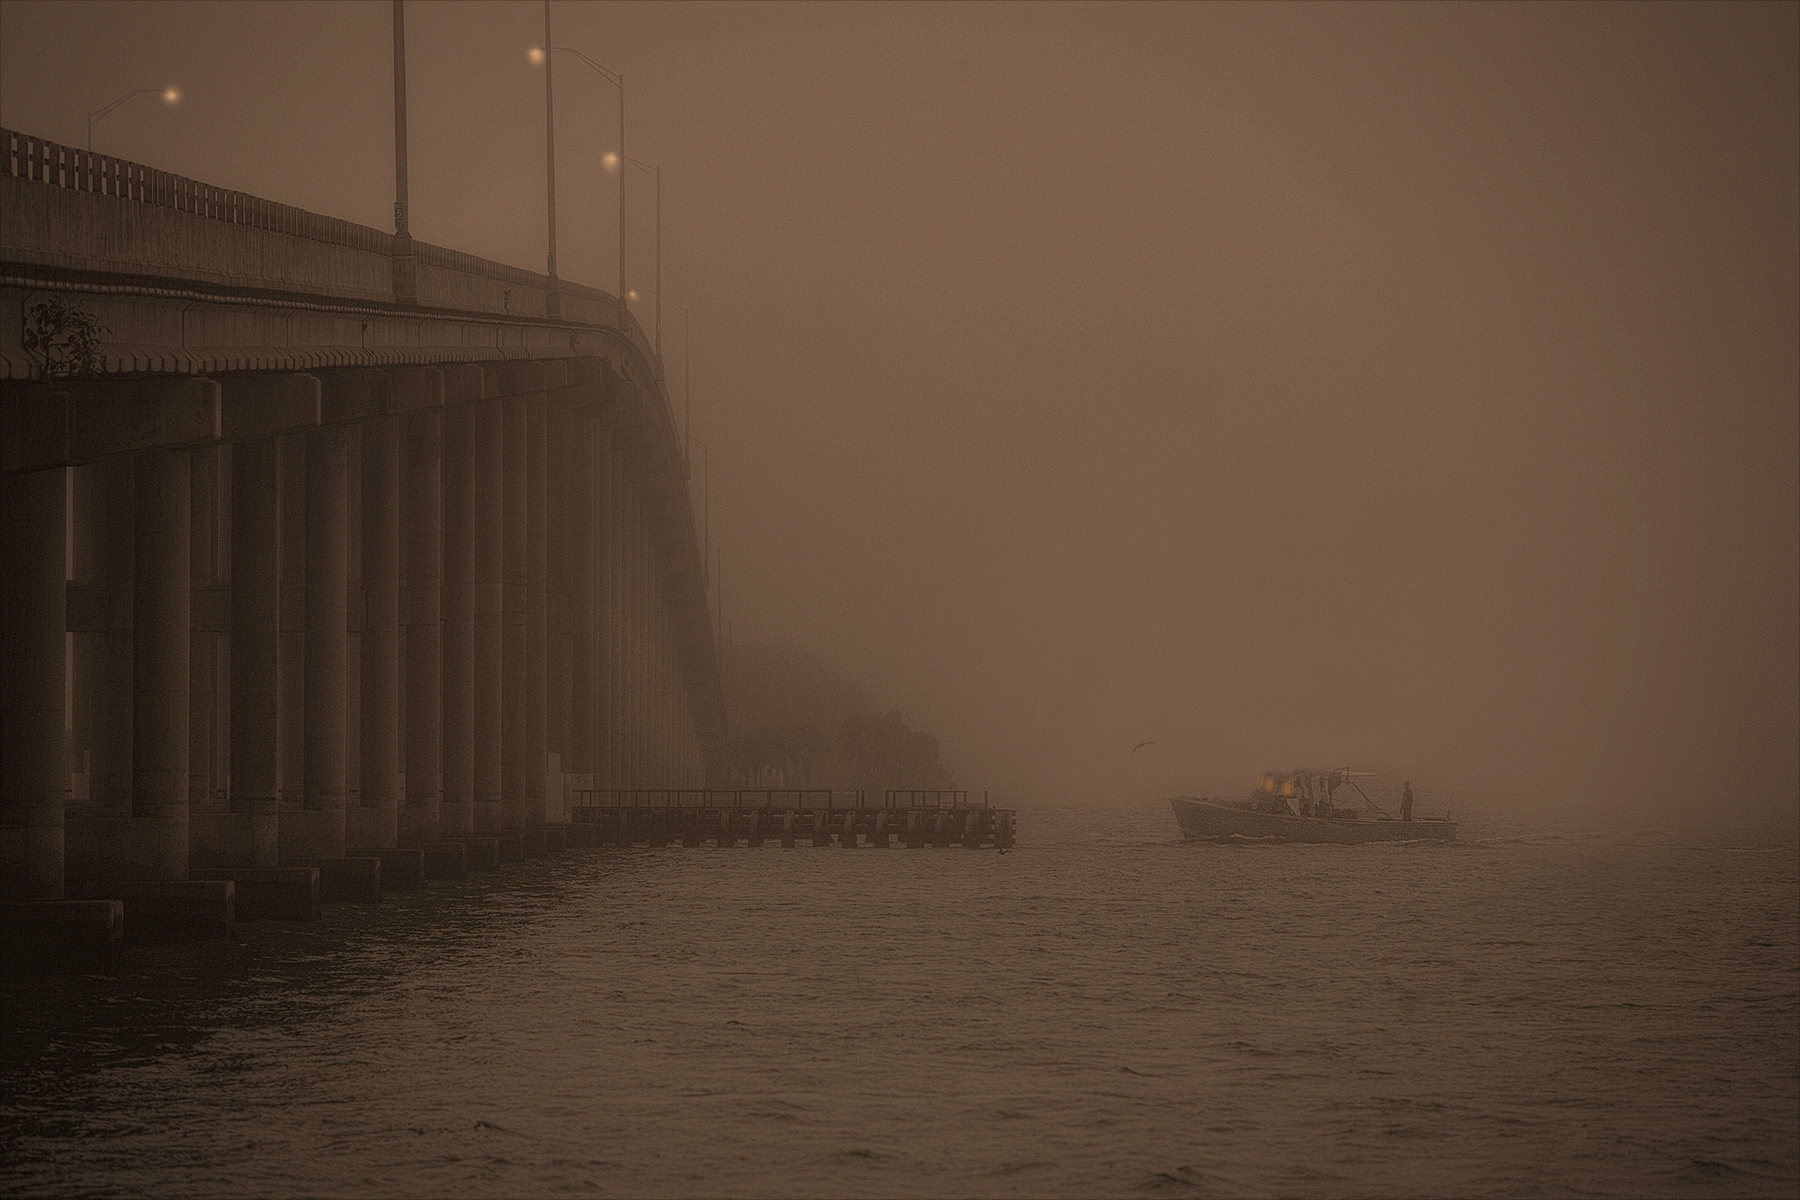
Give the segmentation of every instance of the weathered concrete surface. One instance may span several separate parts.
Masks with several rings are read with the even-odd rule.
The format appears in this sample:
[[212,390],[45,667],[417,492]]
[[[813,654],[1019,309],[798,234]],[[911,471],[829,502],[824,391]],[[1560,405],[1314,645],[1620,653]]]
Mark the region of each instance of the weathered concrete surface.
[[118,900],[0,902],[0,970],[10,973],[89,974],[112,973],[118,969],[124,922],[124,905]]
[[426,878],[425,870],[426,850],[410,846],[409,848],[360,848],[347,851],[347,859],[374,858],[380,860],[380,886],[383,891],[415,890],[423,886]]
[[84,883],[71,888],[73,899],[118,900],[124,904],[124,942],[130,945],[164,944],[228,938],[235,918],[235,884],[229,880],[185,880],[181,881],[121,881]]
[[423,871],[425,879],[461,879],[466,877],[468,869],[468,848],[461,843],[451,842],[438,842],[419,847],[423,853]]
[[310,920],[319,917],[320,893],[320,871],[312,867],[244,868],[246,867],[193,869],[192,878],[207,880],[232,880],[235,884],[235,915],[237,920]]
[[498,839],[471,836],[445,839],[446,841],[459,843],[465,848],[467,868],[473,870],[491,869],[498,866],[501,860]]
[[319,881],[319,898],[321,903],[374,903],[381,899],[381,861],[378,856],[324,858],[304,860],[284,858],[283,867],[317,869]]
[[65,853],[64,794],[68,776],[64,753],[65,471],[0,477],[0,613],[4,613],[6,632],[0,639],[0,895],[8,900],[55,901],[63,898]]

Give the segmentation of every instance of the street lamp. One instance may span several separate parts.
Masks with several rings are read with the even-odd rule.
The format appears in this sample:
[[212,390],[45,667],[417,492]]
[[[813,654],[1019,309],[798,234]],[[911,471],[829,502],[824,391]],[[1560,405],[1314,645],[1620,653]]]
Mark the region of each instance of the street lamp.
[[87,151],[92,152],[92,133],[94,125],[135,96],[149,94],[159,94],[167,105],[174,105],[180,101],[180,93],[177,88],[170,86],[161,88],[141,88],[126,93],[102,108],[88,113]]
[[[658,361],[658,369],[661,370],[661,261],[662,239],[661,214],[661,176],[659,167],[625,155],[621,152],[618,156],[623,162],[628,162],[652,173],[656,182],[656,201],[655,214],[656,242],[655,269],[656,286],[653,293],[657,298],[654,348]],[[621,270],[623,270],[623,226],[621,226]],[[620,191],[623,196],[623,174],[621,170]]]
[[[619,97],[618,114],[618,149],[616,156],[622,163],[625,143],[625,88],[622,74],[610,70],[583,53],[570,47],[549,45],[549,32],[546,0],[546,45],[533,47],[528,56],[532,63],[545,66],[548,78],[550,58],[547,48],[573,55],[617,88]],[[623,173],[621,168],[620,175],[618,214],[619,263],[618,276],[618,301],[623,326],[626,306],[624,249],[625,243],[625,203]],[[613,165],[614,153],[606,156],[608,166]]]

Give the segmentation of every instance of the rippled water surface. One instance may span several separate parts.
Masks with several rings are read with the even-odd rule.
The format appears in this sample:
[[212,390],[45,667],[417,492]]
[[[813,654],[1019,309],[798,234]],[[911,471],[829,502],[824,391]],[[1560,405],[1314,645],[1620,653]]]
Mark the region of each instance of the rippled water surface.
[[1228,847],[1182,844],[1166,808],[1027,810],[1017,851],[682,848],[569,852],[299,924],[245,923],[232,942],[131,951],[125,976],[6,985],[0,1188],[22,1195],[340,1196],[1794,1196],[1800,1189],[1800,883],[1794,846],[1693,844],[1669,833],[1509,838],[1470,830],[1456,846]]

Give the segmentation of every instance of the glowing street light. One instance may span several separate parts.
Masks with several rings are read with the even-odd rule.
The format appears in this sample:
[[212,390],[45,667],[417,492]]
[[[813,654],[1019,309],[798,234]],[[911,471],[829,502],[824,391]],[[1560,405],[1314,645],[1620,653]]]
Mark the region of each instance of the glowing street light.
[[[622,161],[625,142],[625,87],[622,74],[608,69],[580,51],[567,47],[550,44],[548,16],[548,0],[546,0],[546,44],[531,47],[527,55],[531,64],[545,66],[547,77],[547,118],[548,122],[550,50],[560,51],[574,56],[618,89],[618,151],[607,151],[602,160],[610,170]],[[618,202],[618,301],[621,311],[621,324],[623,328],[627,303],[625,284],[625,202],[623,175],[621,171]],[[552,151],[551,165],[552,193],[554,174]],[[552,194],[551,207],[553,226],[554,198]],[[554,231],[552,227],[552,245],[554,240]]]
[[[605,157],[609,168],[623,160],[651,172],[656,179],[656,265],[655,269],[656,287],[652,292],[657,298],[655,321],[655,340],[654,347],[658,360],[658,369],[661,370],[661,260],[662,238],[661,215],[661,179],[660,168],[631,157],[609,152]],[[621,228],[621,263],[623,259],[623,232]],[[621,174],[621,196],[623,193],[623,179]]]
[[100,109],[88,113],[87,151],[92,151],[92,133],[94,125],[131,99],[139,95],[154,94],[160,95],[166,105],[173,106],[182,98],[178,88],[171,86],[160,88],[142,88],[128,92]]

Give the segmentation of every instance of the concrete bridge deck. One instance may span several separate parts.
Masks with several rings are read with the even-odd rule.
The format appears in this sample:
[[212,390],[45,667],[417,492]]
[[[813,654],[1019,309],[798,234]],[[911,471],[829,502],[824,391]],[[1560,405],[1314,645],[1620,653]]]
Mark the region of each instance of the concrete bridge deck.
[[608,293],[18,133],[0,129],[0,676],[0,900],[30,904],[159,894],[140,885],[307,869],[354,882],[365,860],[394,873],[450,859],[570,840],[574,788],[704,786],[725,739],[717,641],[681,437],[654,350],[625,306]]

